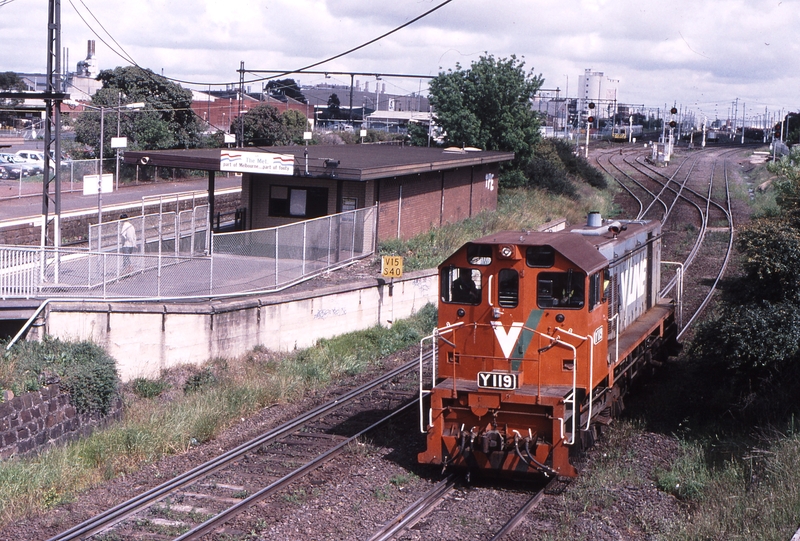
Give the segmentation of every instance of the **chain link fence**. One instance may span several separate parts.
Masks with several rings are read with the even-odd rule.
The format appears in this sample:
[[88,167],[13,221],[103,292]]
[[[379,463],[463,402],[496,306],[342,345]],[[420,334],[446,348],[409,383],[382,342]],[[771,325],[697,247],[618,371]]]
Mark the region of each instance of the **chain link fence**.
[[232,293],[257,289],[276,289],[373,253],[375,242],[376,206],[268,229],[219,234],[212,237],[213,268],[212,281],[214,291],[220,293]]
[[89,250],[97,252],[115,251],[121,253],[124,242],[123,233],[126,222],[132,227],[136,238],[136,252],[143,254],[152,253],[190,256],[206,254],[208,228],[208,205],[200,205],[178,212],[169,211],[104,222],[100,224],[89,224]]
[[[274,290],[374,253],[377,207],[363,209],[269,229],[230,233],[212,234],[212,255],[206,254],[206,240],[208,235],[207,206],[201,206],[178,213],[168,212],[105,223],[90,232],[90,248],[86,250],[12,246],[0,246],[0,299],[77,297],[88,299],[130,298],[150,299],[204,297]],[[137,248],[131,253],[124,253],[122,239],[125,222],[131,223],[137,233]]]

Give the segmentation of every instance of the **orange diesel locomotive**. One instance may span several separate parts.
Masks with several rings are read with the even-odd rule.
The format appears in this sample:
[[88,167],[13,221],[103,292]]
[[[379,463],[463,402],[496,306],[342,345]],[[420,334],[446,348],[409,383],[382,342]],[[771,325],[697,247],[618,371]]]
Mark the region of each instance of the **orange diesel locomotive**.
[[570,461],[570,451],[592,444],[597,422],[607,422],[622,406],[621,400],[631,380],[645,368],[667,356],[676,345],[675,302],[659,297],[661,257],[660,223],[648,221],[603,221],[597,213],[591,213],[586,226],[551,232],[500,232],[466,244],[440,265],[438,327],[433,334],[433,381],[421,381],[421,428],[427,435],[427,449],[418,455],[419,462],[482,470],[572,476],[578,473]]

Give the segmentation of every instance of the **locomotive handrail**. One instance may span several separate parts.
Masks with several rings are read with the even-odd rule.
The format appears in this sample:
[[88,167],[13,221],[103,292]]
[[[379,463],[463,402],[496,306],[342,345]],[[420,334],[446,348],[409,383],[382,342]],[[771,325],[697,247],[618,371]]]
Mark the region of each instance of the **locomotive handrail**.
[[[577,338],[579,338],[589,343],[589,379],[588,383],[589,395],[589,406],[587,420],[586,430],[589,430],[592,417],[593,393],[594,389],[593,374],[593,365],[594,341],[592,336],[583,336],[572,333],[571,332],[557,327],[556,329]],[[575,369],[577,372],[577,358],[575,364]],[[573,417],[577,414],[573,411]]]
[[[678,268],[676,274],[675,280],[677,283],[676,299],[678,316],[678,328],[682,329],[682,300],[684,283],[683,281],[685,264],[680,262],[661,261],[661,265],[676,265]],[[664,289],[661,296],[663,297],[670,287],[669,283]]]
[[[436,373],[438,344],[438,339],[445,340],[439,336],[443,333],[454,332],[456,328],[461,326],[465,323],[463,321],[440,328],[436,328],[430,336],[423,337],[420,341],[419,370],[419,390],[420,428],[422,434],[427,432],[424,426],[424,413],[423,400],[425,395],[432,392],[424,389],[423,376],[423,369],[424,357],[423,353],[424,343],[427,339],[431,341],[431,351],[432,373],[431,389],[435,387],[437,374]],[[432,410],[429,410],[429,418],[432,414]],[[430,418],[429,425],[432,425],[432,418]]]
[[619,361],[619,312],[617,312],[609,319],[609,323],[614,320],[615,326],[615,335],[614,339],[615,349],[615,355],[614,364],[616,365]]
[[[571,399],[565,398],[564,402],[570,401],[572,404],[572,426],[571,437],[569,441],[565,441],[565,445],[572,445],[575,443],[576,425],[576,419],[577,415],[576,408],[577,371],[577,348],[569,343],[561,341],[558,337],[551,337],[543,333],[539,333],[550,338],[556,343],[563,345],[571,349],[573,353],[573,383],[571,395]],[[560,436],[561,440],[565,440],[564,427],[564,419],[560,418],[561,433]]]

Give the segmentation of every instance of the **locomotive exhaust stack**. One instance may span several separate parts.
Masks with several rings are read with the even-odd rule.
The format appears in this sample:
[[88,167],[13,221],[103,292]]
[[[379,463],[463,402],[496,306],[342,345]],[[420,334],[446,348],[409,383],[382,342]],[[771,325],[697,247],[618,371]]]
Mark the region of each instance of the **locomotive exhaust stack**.
[[590,213],[585,227],[555,232],[503,232],[473,241],[460,248],[439,267],[439,327],[431,338],[435,361],[433,379],[427,386],[421,381],[421,427],[427,438],[427,449],[418,455],[419,462],[505,473],[574,476],[578,473],[570,461],[570,451],[590,442],[594,422],[605,419],[621,405],[621,397],[644,365],[664,360],[677,334],[672,300],[660,298],[660,223],[635,221],[604,222],[599,213]]

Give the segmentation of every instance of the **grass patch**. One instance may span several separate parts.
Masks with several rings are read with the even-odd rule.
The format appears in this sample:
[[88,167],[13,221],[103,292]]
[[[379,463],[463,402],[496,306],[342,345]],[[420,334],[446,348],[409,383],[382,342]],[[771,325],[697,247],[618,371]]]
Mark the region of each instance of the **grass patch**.
[[436,310],[429,304],[411,318],[396,322],[391,329],[377,327],[318,342],[314,347],[289,354],[275,354],[260,348],[237,360],[214,359],[201,369],[183,367],[164,374],[158,381],[137,380],[126,386],[123,396],[126,404],[126,415],[123,421],[67,446],[48,450],[36,458],[12,459],[0,463],[0,526],[29,513],[36,513],[73,500],[82,492],[104,481],[133,471],[166,455],[181,453],[193,445],[210,440],[232,424],[268,405],[300,399],[308,392],[339,378],[360,373],[372,367],[380,367],[382,356],[418,343],[435,326]]
[[405,257],[404,268],[408,271],[433,268],[468,241],[485,236],[498,231],[534,229],[552,220],[564,217],[570,223],[583,223],[591,210],[598,210],[605,216],[613,214],[613,190],[600,191],[585,185],[578,185],[581,196],[579,200],[537,189],[514,189],[501,191],[498,197],[498,209],[494,212],[484,212],[456,224],[447,224],[416,236],[407,241],[393,240],[382,243],[379,248],[380,255],[401,255]]

